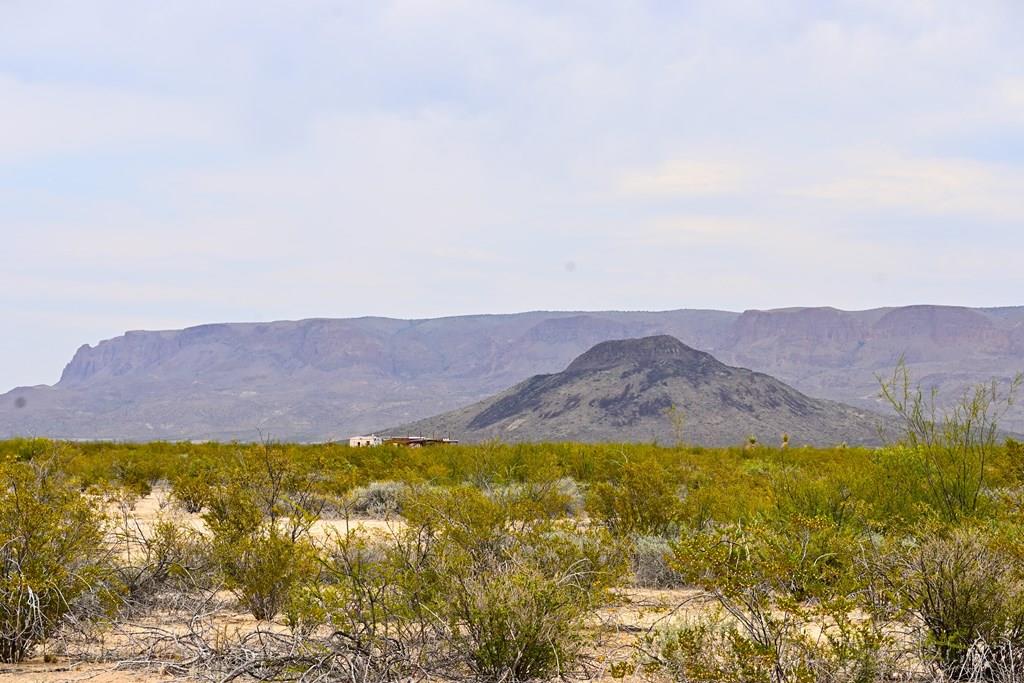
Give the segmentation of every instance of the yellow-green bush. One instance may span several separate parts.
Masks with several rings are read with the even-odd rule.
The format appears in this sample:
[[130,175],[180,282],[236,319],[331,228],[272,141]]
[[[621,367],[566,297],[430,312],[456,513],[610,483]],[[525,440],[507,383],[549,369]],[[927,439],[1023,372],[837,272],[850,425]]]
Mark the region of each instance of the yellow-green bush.
[[210,495],[204,517],[212,535],[213,554],[218,561],[227,587],[235,593],[240,603],[258,620],[271,620],[284,608],[290,595],[302,581],[311,578],[315,570],[314,553],[308,532],[316,520],[323,501],[315,494],[311,473],[301,471],[289,457],[286,450],[276,445],[265,444],[241,451],[230,468],[225,468],[222,481]]
[[7,457],[0,459],[0,662],[17,662],[29,656],[35,646],[43,642],[57,630],[64,616],[86,598],[106,590],[108,570],[103,553],[102,518],[60,469],[59,455],[35,453],[29,462],[19,462]]

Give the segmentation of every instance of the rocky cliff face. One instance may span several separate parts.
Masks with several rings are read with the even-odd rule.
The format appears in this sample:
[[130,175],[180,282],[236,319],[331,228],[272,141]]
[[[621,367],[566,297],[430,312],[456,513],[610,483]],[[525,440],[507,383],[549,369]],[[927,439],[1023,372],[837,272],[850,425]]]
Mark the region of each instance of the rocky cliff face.
[[[177,331],[135,332],[79,349],[54,387],[19,388],[0,396],[0,435],[44,435],[77,438],[179,439],[184,438],[254,439],[261,432],[282,439],[321,440],[414,420],[478,401],[536,374],[557,372],[590,347],[606,340],[669,334],[728,363],[772,374],[809,395],[845,401],[863,407],[876,406],[877,373],[886,373],[903,354],[916,378],[955,395],[966,385],[994,377],[1007,378],[1024,366],[1024,307],[993,309],[917,306],[854,312],[825,308],[732,312],[687,310],[660,312],[541,312],[418,320],[367,318],[205,325]],[[1008,427],[1024,432],[1024,411],[1011,413]]]
[[452,412],[396,428],[395,433],[455,435],[466,441],[606,441],[671,443],[678,440],[705,445],[738,445],[752,435],[764,443],[779,443],[784,433],[796,444],[878,443],[887,421],[883,416],[830,401],[813,399],[767,375],[725,365],[707,353],[692,349],[669,335],[603,342],[580,356],[559,373],[535,376],[492,398]]
[[[877,405],[878,375],[885,376],[904,357],[915,379],[927,386],[936,386],[941,394],[954,399],[973,384],[995,378],[1007,381],[1024,367],[1024,355],[1016,337],[1024,320],[1024,308],[980,309],[932,306],[912,306],[851,312],[828,309],[790,309],[775,311],[746,311],[736,320],[731,337],[713,351],[726,361],[772,374],[811,394],[869,407]],[[1006,427],[1019,432],[1024,426],[1024,412],[1018,407],[1007,416]]]

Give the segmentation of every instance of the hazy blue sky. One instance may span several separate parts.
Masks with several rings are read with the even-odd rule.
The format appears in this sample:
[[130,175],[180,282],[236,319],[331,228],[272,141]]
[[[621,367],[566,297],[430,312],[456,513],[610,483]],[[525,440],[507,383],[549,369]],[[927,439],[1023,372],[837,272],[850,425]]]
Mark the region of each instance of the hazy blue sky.
[[361,315],[422,316],[535,309],[761,308],[806,304],[856,308],[923,302],[981,305],[1024,304],[1024,3],[1017,1],[713,2],[257,1],[0,0],[0,388],[54,381],[77,346],[136,329],[179,327],[202,322]]

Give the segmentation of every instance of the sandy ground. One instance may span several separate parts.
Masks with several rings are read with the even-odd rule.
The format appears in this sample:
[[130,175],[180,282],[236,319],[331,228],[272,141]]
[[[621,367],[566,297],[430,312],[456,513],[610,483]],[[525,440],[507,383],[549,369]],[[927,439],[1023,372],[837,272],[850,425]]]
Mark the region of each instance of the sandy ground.
[[150,683],[174,681],[174,677],[164,676],[156,672],[118,671],[115,664],[101,664],[85,663],[72,665],[59,663],[46,663],[39,661],[34,661],[17,665],[0,665],[0,682],[14,681],[30,683],[57,683],[74,682],[107,683]]
[[[136,521],[146,530],[162,519],[170,520],[179,524],[186,525],[200,531],[205,531],[207,526],[200,515],[186,512],[173,502],[167,489],[155,489],[150,495],[138,499],[129,513],[132,519]],[[343,533],[352,528],[358,528],[384,533],[389,533],[402,528],[403,524],[400,519],[385,520],[381,519],[353,518],[348,519],[334,518],[325,518],[316,522],[311,529],[314,537],[325,538],[331,533]]]

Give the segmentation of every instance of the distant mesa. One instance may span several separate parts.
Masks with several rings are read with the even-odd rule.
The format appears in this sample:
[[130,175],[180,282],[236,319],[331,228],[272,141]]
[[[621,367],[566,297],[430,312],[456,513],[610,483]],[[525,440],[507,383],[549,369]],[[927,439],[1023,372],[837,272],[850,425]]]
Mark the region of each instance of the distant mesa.
[[[537,391],[548,385],[535,376],[590,372],[615,363],[621,348],[600,346],[605,341],[668,336],[683,343],[690,351],[662,349],[662,342],[630,350],[638,363],[644,354],[679,353],[679,361],[698,365],[711,362],[696,354],[706,352],[722,364],[768,374],[804,395],[839,401],[865,411],[882,410],[876,375],[889,373],[902,355],[915,379],[954,399],[971,386],[994,379],[1006,381],[1024,368],[1024,307],[984,308],[909,306],[856,311],[827,308],[794,308],[740,312],[705,310],[567,312],[547,311],[410,320],[375,317],[202,325],[181,330],[136,331],[77,349],[57,384],[15,388],[0,396],[0,437],[35,436],[78,439],[258,441],[263,434],[285,441],[340,441],[390,425],[406,425],[484,401],[525,381],[535,382]],[[636,379],[620,405],[605,395],[606,414],[597,425],[625,424],[641,440],[664,439],[647,417],[631,415],[631,404],[657,413],[659,402],[682,400],[647,389],[638,404],[631,397],[640,387]],[[1006,429],[1024,433],[1024,402],[1019,401],[1001,420]],[[506,434],[528,434],[536,416],[526,411],[517,426],[505,423]],[[474,431],[498,428],[486,423],[510,405],[505,403],[475,422]],[[598,408],[587,405],[589,390],[581,386],[578,417]],[[685,416],[687,439],[697,436],[693,415]],[[759,405],[730,390],[725,393],[734,403]],[[404,435],[449,435],[448,430],[400,432]],[[565,410],[565,403],[548,405],[549,412]],[[567,422],[564,434],[576,433]]]
[[753,437],[761,442],[781,444],[785,436],[789,444],[877,444],[888,421],[881,415],[835,402],[811,398],[771,376],[723,364],[708,353],[693,349],[672,336],[659,335],[642,338],[601,342],[576,358],[560,373],[534,376],[504,392],[467,407],[396,428],[395,432],[452,433],[469,442],[492,440],[518,442],[569,441],[594,442],[683,442],[711,446],[738,445]]

